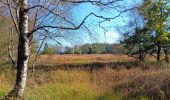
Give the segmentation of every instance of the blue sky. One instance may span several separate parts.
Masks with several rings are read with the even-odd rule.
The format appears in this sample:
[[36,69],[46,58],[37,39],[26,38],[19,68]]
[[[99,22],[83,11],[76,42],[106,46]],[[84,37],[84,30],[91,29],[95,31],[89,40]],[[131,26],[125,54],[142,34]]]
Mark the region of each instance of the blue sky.
[[[92,33],[93,34],[89,36],[89,32],[85,31],[83,30],[85,29],[81,29],[75,32],[80,34],[76,35],[73,35],[71,38],[73,39],[67,40],[62,42],[62,45],[69,45],[67,46],[80,45],[86,43],[93,43],[97,42],[102,43],[114,43],[119,42],[121,35],[116,29],[116,27],[122,27],[127,24],[127,23],[129,19],[128,12],[121,15],[121,16],[115,19],[108,22],[105,22],[100,25],[104,27],[110,27],[108,28],[107,28],[107,32],[105,32],[105,35],[103,29],[99,28],[98,25],[95,24],[102,20],[93,16],[89,17],[86,21],[85,24],[89,29]],[[74,7],[73,12],[73,19],[78,23],[80,23],[84,18],[86,16],[91,12],[95,13],[95,14],[104,16],[105,17],[113,17],[118,15],[120,13],[113,9],[101,10],[101,8],[90,4],[91,3],[85,3],[83,4],[79,4],[78,6]],[[127,8],[127,9],[132,7],[135,4],[141,3],[142,0],[125,0],[118,3],[122,6]],[[122,10],[124,9],[119,9]]]

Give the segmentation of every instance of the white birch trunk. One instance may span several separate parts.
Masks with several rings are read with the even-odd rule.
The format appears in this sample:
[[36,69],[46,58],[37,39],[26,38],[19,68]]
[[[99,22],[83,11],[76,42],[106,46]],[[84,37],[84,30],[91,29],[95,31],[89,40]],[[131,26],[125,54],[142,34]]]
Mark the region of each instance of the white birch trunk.
[[16,97],[22,97],[23,95],[24,89],[26,84],[27,74],[28,64],[30,52],[29,44],[28,31],[28,13],[27,9],[28,5],[28,1],[26,0],[19,0],[20,5],[19,14],[19,33],[20,31],[19,36],[18,53],[17,67],[17,71],[16,84],[14,89],[17,89],[15,90],[16,92]]
[[5,96],[4,99],[11,100],[10,98],[17,98],[17,99],[22,97],[23,95],[23,94],[25,87],[27,78],[27,74],[28,64],[30,52],[29,42],[30,42],[28,35],[28,8],[27,10],[28,6],[28,1],[26,0],[19,0],[19,24],[18,22],[19,28],[19,39],[18,48],[17,69],[16,83],[12,91],[9,92],[8,95]]

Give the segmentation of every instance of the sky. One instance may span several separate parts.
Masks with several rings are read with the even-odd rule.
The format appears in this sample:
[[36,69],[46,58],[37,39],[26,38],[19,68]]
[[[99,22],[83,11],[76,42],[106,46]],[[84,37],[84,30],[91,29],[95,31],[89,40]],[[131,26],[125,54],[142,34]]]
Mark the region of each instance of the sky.
[[[74,39],[66,40],[67,41],[62,40],[62,45],[67,46],[81,45],[87,43],[118,43],[120,39],[121,35],[121,33],[117,31],[117,27],[122,27],[126,25],[130,19],[129,18],[128,12],[126,13],[121,14],[121,16],[115,19],[108,22],[105,22],[101,24],[102,27],[106,27],[107,31],[105,31],[97,25],[102,19],[97,18],[93,16],[90,16],[85,22],[85,24],[91,32],[91,34],[90,36],[88,30],[82,29],[75,32],[80,34],[76,35],[75,34],[72,38]],[[82,3],[84,4],[80,4],[73,8],[73,17],[76,22],[81,23],[81,22],[88,14],[92,12],[100,16],[109,17],[114,17],[118,15],[120,13],[114,9],[102,9],[101,11],[101,8],[90,4],[91,3]],[[118,5],[121,5],[121,7],[132,8],[133,5],[137,3],[138,4],[142,3],[141,2],[141,0],[123,0],[125,1],[121,1]],[[120,8],[119,10],[124,10]]]

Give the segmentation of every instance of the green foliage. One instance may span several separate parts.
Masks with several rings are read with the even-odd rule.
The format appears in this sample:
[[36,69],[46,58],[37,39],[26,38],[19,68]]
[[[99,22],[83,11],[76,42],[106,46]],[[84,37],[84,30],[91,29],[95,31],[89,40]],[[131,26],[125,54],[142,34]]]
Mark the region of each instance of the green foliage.
[[[134,31],[126,32],[125,37],[125,38],[122,43],[124,44],[127,49],[128,52],[126,53],[133,55],[139,54],[138,58],[140,59],[142,54],[143,55],[148,54],[148,53],[151,54],[157,53],[157,61],[160,61],[160,58],[161,50],[165,50],[165,48],[167,48],[170,42],[169,43],[170,39],[168,29],[168,19],[169,15],[168,14],[169,12],[168,7],[169,9],[168,2],[165,1],[167,0],[160,0],[156,1],[152,0],[144,0],[143,4],[140,6],[137,12],[140,15],[137,17],[142,17],[143,19],[143,23],[145,24],[135,26]],[[168,57],[167,55],[166,57]]]
[[127,51],[126,53],[131,56],[137,57],[140,61],[143,61],[147,53],[153,48],[153,44],[151,35],[148,32],[147,34],[147,29],[145,28],[141,28],[137,27],[136,29],[135,27],[135,31],[134,33],[130,33],[128,32],[123,35],[125,36],[123,41],[120,43],[124,44],[124,48],[125,47]]
[[[75,45],[74,47],[70,47],[68,46],[64,47],[50,46],[46,43],[44,47],[44,49],[42,53],[43,54],[122,54],[124,53],[124,49],[122,45],[118,43],[119,44],[113,44],[97,43],[89,44],[85,44],[81,46]],[[48,53],[52,51],[53,51],[52,53]]]
[[43,52],[41,53],[44,54],[56,54],[60,53],[60,52],[57,47],[52,45],[50,46],[49,47],[48,43],[45,43]]
[[[169,43],[169,35],[167,27],[168,27],[168,15],[169,17],[168,12],[169,12],[167,8],[168,6],[168,2],[165,1],[167,0],[160,0],[153,2],[154,1],[150,2],[149,1],[151,0],[145,1],[144,2],[144,3],[142,7],[145,7],[146,5],[150,5],[143,9],[147,9],[143,14],[143,15],[146,19],[147,20],[146,25],[147,28],[150,29],[150,34],[152,34],[154,38],[153,37],[155,44],[155,45],[157,48],[156,52],[157,54],[157,59],[158,63],[160,60],[160,56],[162,48],[165,48],[165,44],[167,48],[167,46]],[[147,4],[148,3],[150,4]]]
[[70,47],[66,46],[65,49],[65,54],[73,54],[74,53],[74,49]]
[[144,1],[143,5],[141,6],[141,10],[142,14],[147,21],[146,26],[149,30],[150,29],[151,32],[155,31],[153,32],[155,32],[154,36],[155,34],[155,41],[157,42],[159,41],[164,43],[165,42],[169,40],[167,29],[168,24],[167,20],[168,22],[168,6],[167,2],[164,1],[166,0],[160,0],[156,2],[157,1],[153,2],[152,0],[146,0],[148,1]]
[[74,52],[74,54],[82,54],[82,49],[77,45],[76,44],[73,48]]
[[120,44],[111,44],[99,43],[96,43],[92,44],[86,44],[81,46],[82,52],[84,54],[123,54],[124,53],[124,49],[122,45]]

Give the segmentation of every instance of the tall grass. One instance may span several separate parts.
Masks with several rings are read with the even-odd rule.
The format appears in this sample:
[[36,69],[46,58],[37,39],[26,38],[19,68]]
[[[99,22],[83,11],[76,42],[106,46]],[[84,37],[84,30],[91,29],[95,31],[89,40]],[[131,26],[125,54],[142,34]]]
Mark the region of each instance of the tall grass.
[[[169,80],[170,74],[170,69],[168,68],[161,68],[163,69],[155,68],[147,69],[147,70],[140,68],[135,68],[127,70],[128,69],[119,69],[115,70],[111,69],[107,66],[106,68],[95,70],[92,72],[87,71],[82,69],[62,70],[47,71],[41,70],[35,72],[33,76],[29,76],[27,85],[24,96],[23,98],[27,100],[162,100],[169,99],[170,95],[170,78]],[[0,87],[1,85],[0,92],[0,97],[2,97],[11,89],[12,83],[9,83],[8,79],[6,78],[5,74],[1,73],[0,76]]]
[[4,96],[9,90],[10,92],[10,82],[7,78],[7,77],[4,73],[0,73],[0,97]]
[[[30,71],[29,71],[26,89],[24,95],[23,99],[28,100],[169,100],[170,98],[170,67],[160,67],[153,63],[151,64],[143,64],[141,65],[137,62],[125,62],[118,61],[120,62],[110,63],[105,65],[97,63],[93,63],[92,66],[89,64],[85,64],[88,68],[94,67],[94,70],[87,70],[83,68],[84,65],[77,65],[80,67],[76,67],[63,69],[53,68],[59,66],[55,66],[47,68],[48,66],[41,67],[36,69],[35,74],[31,75]],[[0,71],[0,99],[11,90],[14,84],[15,76],[15,72],[13,68],[9,70],[4,70]],[[65,66],[65,64],[61,64],[60,67]],[[170,66],[167,63],[166,66]],[[102,65],[104,67],[98,67]],[[71,67],[76,65],[73,64]],[[67,66],[69,67],[69,63]],[[108,57],[104,58],[105,59]]]

